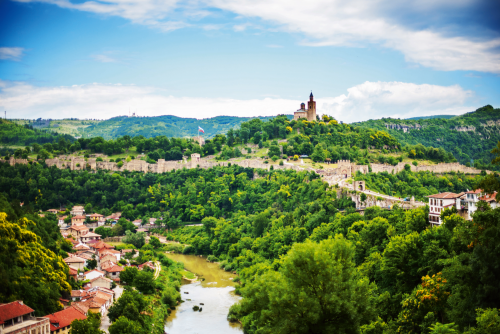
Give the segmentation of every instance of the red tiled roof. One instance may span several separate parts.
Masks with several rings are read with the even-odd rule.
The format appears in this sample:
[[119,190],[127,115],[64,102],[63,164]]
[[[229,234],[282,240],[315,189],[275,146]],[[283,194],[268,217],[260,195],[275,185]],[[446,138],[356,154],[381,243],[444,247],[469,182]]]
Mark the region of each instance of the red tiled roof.
[[0,304],[0,322],[4,322],[10,319],[34,312],[34,310],[26,305],[21,301],[15,301],[13,302],[4,304]]
[[478,190],[474,190],[466,192],[466,194],[478,194],[482,192],[482,190],[480,189],[476,189]]
[[69,257],[64,259],[63,261],[67,263],[84,263],[85,261],[85,260],[79,257],[75,256],[73,257]]
[[99,241],[92,245],[93,248],[98,249],[105,248],[112,249],[115,247],[110,245],[102,241]]
[[79,303],[72,303],[72,306],[83,314],[87,314],[87,313],[89,309],[86,305],[83,304],[78,302]]
[[100,276],[95,278],[89,281],[92,282],[93,282],[98,279],[103,279],[107,281],[111,282],[111,280],[103,276]]
[[87,318],[81,311],[72,306],[61,311],[51,314],[44,316],[49,319],[50,323],[50,328],[51,332],[69,326],[71,322],[77,319],[82,320]]
[[86,216],[82,215],[77,215],[73,217],[71,218],[73,219],[86,219]]
[[496,201],[496,198],[497,192],[492,193],[494,194],[487,194],[479,198],[479,200],[483,201],[490,202]]
[[69,267],[69,275],[72,276],[76,276],[78,273],[78,271],[71,267]]
[[458,194],[453,193],[449,192],[443,192],[445,193],[436,194],[428,196],[426,197],[430,198],[447,199],[452,199],[457,198],[463,195],[464,194],[463,192]]
[[69,228],[75,230],[79,231],[88,230],[89,230],[86,226],[82,225],[74,225]]
[[90,214],[89,217],[103,217],[103,215],[99,214],[95,213],[97,214]]
[[104,269],[108,272],[120,272],[124,270],[124,268],[115,264],[113,266],[109,267],[106,269]]

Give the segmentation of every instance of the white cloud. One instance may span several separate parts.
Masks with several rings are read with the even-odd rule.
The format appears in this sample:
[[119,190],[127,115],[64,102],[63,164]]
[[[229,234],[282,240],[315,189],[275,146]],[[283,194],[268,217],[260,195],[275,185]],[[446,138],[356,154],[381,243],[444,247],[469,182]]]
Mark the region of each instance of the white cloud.
[[395,118],[407,118],[421,116],[448,114],[460,114],[476,109],[465,105],[472,96],[474,92],[463,90],[459,85],[445,86],[396,82],[367,82],[350,88],[347,95],[342,95],[334,98],[318,99],[317,108],[322,112],[333,116],[340,120],[351,122],[361,121],[369,119],[376,119],[389,116]]
[[[62,118],[69,117],[102,119],[127,114],[129,109],[137,112],[142,116],[175,115],[181,117],[204,118],[221,115],[242,116],[270,116],[280,114],[291,114],[298,109],[301,101],[274,97],[267,97],[260,99],[242,100],[219,98],[174,97],[161,90],[151,87],[99,84],[80,85],[56,87],[37,87],[21,82],[14,83],[0,80],[0,110],[6,110],[20,118]],[[443,114],[457,114],[467,112],[475,108],[464,106],[473,93],[456,86],[419,85],[410,83],[394,82],[366,82],[348,89],[347,95],[317,99],[318,114],[326,113],[346,122],[359,121],[387,116],[404,118],[416,116]]]
[[20,61],[23,56],[24,50],[26,49],[19,47],[0,47],[0,59],[3,60],[7,60]]
[[116,62],[117,60],[107,55],[101,54],[98,55],[90,55],[92,56],[90,57],[99,62],[107,63]]
[[[238,18],[257,18],[268,22],[282,30],[305,36],[304,44],[314,46],[355,46],[362,47],[372,44],[379,45],[402,52],[407,61],[443,71],[466,70],[500,73],[500,38],[486,38],[486,31],[477,31],[477,38],[466,37],[459,34],[451,35],[448,33],[462,24],[453,20],[453,13],[460,11],[466,13],[473,10],[478,2],[473,0],[427,0],[423,1],[363,0],[317,0],[301,1],[279,0],[114,0],[105,1],[99,0],[73,3],[68,0],[16,0],[26,2],[42,2],[54,4],[66,8],[122,17],[136,23],[150,26],[165,31],[169,31],[192,25],[189,21],[209,16],[212,9],[220,9],[237,14]],[[431,18],[438,14],[445,17],[449,11],[452,24],[439,27]],[[237,24],[232,26],[235,31],[243,31],[248,28],[248,24]],[[473,33],[474,29],[462,29],[468,33]],[[413,28],[420,25],[428,28]],[[206,29],[207,25],[201,24],[202,28]]]

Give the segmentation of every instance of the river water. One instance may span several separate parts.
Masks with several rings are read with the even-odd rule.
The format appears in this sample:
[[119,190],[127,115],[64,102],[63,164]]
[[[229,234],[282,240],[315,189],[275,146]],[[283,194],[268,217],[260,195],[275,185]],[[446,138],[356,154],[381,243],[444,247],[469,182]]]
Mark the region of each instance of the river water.
[[[227,319],[227,315],[230,307],[241,298],[234,294],[234,284],[231,279],[236,276],[220,269],[217,264],[207,262],[206,258],[202,258],[198,256],[177,254],[165,254],[174,261],[183,262],[185,269],[192,272],[206,279],[203,281],[199,281],[192,283],[186,280],[181,287],[181,297],[185,302],[178,305],[177,307],[168,318],[165,327],[166,334],[233,334],[242,332],[241,326],[236,323],[230,323]],[[195,312],[192,308],[196,305],[202,308],[202,312]]]

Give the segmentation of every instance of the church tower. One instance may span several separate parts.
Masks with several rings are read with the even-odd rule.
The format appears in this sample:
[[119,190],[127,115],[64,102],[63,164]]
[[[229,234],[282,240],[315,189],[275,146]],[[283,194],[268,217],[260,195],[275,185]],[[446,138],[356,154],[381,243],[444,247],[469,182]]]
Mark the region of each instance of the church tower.
[[310,99],[308,102],[308,104],[307,117],[308,121],[315,121],[316,119],[316,103],[313,99],[313,94],[311,90]]

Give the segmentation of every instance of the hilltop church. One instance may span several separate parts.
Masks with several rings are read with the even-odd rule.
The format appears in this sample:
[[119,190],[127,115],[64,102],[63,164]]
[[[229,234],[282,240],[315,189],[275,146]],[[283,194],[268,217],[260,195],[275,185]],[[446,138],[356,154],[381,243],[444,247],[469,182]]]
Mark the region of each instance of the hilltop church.
[[301,108],[295,112],[294,113],[294,120],[298,120],[299,118],[303,118],[308,120],[309,121],[315,121],[316,119],[316,103],[313,99],[313,95],[311,90],[310,99],[308,102],[308,107],[307,111],[305,108],[305,104],[301,102]]

